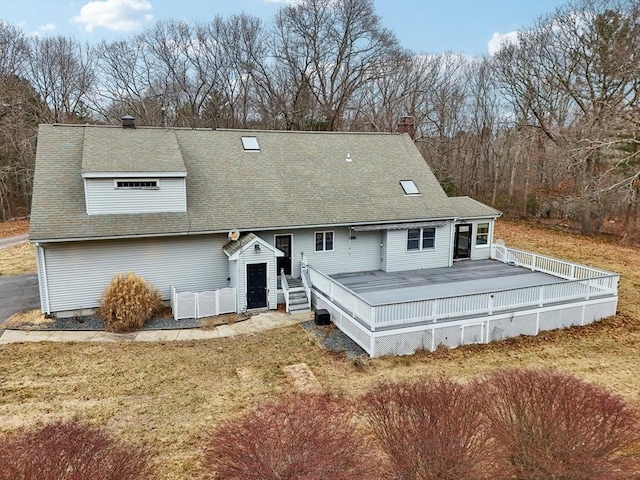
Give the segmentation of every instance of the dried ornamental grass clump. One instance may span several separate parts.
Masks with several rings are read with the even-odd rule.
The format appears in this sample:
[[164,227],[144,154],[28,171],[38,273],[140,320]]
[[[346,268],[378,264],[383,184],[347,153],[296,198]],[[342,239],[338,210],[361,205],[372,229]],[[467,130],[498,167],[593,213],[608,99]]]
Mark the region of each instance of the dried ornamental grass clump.
[[160,291],[156,289],[143,278],[131,272],[115,275],[105,290],[97,313],[105,322],[106,331],[119,333],[128,332],[142,328],[149,319],[162,308],[162,299]]
[[0,438],[0,478],[16,480],[85,480],[89,479],[130,480],[142,480],[152,478],[151,462],[152,454],[147,447],[126,443],[114,438],[101,429],[76,421],[54,423],[33,431],[29,431],[16,435],[5,435]]

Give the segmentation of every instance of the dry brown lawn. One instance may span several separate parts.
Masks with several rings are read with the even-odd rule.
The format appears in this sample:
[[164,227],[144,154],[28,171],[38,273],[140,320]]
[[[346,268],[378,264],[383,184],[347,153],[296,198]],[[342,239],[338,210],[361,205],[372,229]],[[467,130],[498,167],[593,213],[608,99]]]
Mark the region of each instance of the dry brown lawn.
[[586,380],[607,386],[640,405],[640,250],[535,227],[499,221],[496,238],[503,238],[509,245],[593,265],[622,273],[619,313],[616,317],[588,326],[496,343],[401,357],[356,362],[325,351],[300,327],[283,328],[258,335],[206,341],[147,344],[115,343],[91,344],[16,344],[0,346],[0,430],[13,430],[56,419],[76,417],[108,428],[127,439],[147,441],[157,448],[157,479],[199,478],[198,467],[206,432],[222,420],[295,388],[291,379],[282,369],[287,365],[306,363],[325,390],[353,400],[380,380],[443,374],[462,379],[508,366],[548,366],[571,372]]
[[[0,249],[0,276],[13,275],[27,273],[36,273],[35,250],[33,246],[28,244],[24,244],[18,246]],[[22,234],[29,232],[29,220],[18,220],[13,221],[0,222],[0,238],[4,238]]]

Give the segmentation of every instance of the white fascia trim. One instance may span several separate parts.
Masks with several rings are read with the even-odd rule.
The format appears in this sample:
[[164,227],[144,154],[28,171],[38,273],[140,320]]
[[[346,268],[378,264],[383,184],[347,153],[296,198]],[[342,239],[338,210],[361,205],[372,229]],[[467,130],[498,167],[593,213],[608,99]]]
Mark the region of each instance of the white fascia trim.
[[151,178],[155,177],[172,178],[181,177],[183,178],[187,176],[187,172],[154,172],[148,171],[150,172],[82,172],[82,178]]
[[273,252],[276,257],[283,257],[284,253],[278,249],[272,246],[265,241],[257,236],[237,251],[232,254],[233,255],[228,256],[230,261],[235,260],[239,260],[241,253],[251,248],[254,244],[259,243],[263,247]]

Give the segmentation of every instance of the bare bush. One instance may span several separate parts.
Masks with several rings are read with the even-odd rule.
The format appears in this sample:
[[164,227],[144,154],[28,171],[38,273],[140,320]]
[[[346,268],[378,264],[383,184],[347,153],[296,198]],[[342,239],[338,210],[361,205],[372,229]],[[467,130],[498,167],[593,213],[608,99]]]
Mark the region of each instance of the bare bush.
[[366,421],[371,428],[389,461],[390,478],[409,480],[454,480],[493,478],[488,453],[485,449],[487,441],[483,425],[483,419],[471,388],[444,378],[437,380],[423,378],[415,381],[381,383],[362,398],[362,408]]
[[115,275],[105,290],[97,313],[105,322],[106,331],[119,333],[131,331],[141,328],[152,316],[162,308],[162,300],[161,293],[151,285],[143,278],[131,272]]
[[203,464],[205,471],[216,474],[216,478],[222,480],[330,479],[335,480],[362,479],[378,479],[376,468],[365,439],[355,429],[352,421],[353,412],[348,406],[328,396],[314,396],[294,395],[282,398],[275,402],[264,405],[238,419],[228,421],[211,433]]
[[609,480],[637,478],[640,473],[640,432],[638,413],[621,398],[601,387],[587,383],[571,375],[550,370],[513,369],[499,371],[484,378],[481,385],[484,409],[491,432],[499,447],[494,453],[507,472],[522,480]]
[[151,451],[145,447],[128,444],[112,438],[103,430],[75,421],[53,423],[34,431],[0,438],[0,478],[16,480],[84,480],[88,479],[101,480],[139,480],[151,478]]

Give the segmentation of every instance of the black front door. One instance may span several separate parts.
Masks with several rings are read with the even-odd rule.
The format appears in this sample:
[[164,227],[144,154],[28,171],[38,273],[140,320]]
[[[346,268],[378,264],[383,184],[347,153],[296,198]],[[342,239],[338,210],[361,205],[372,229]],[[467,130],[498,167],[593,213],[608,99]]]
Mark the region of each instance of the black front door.
[[277,257],[277,274],[279,275],[283,268],[286,275],[291,275],[292,261],[291,247],[292,245],[292,235],[275,235],[275,247],[284,253],[284,257]]
[[263,308],[267,306],[267,263],[261,263],[259,264],[249,264],[246,266],[247,270],[247,309],[259,308]]
[[472,224],[461,224],[456,226],[455,238],[454,253],[454,259],[459,259],[470,258],[471,244]]

